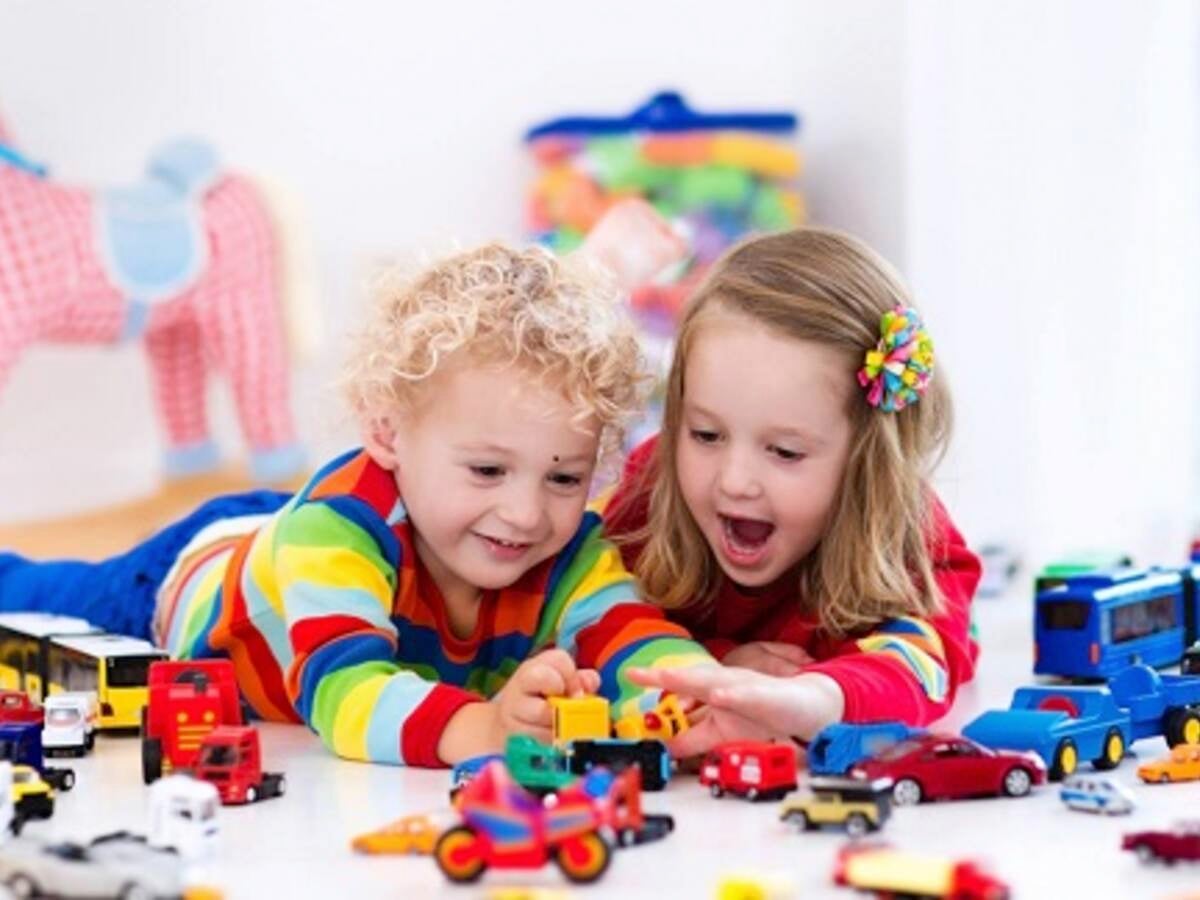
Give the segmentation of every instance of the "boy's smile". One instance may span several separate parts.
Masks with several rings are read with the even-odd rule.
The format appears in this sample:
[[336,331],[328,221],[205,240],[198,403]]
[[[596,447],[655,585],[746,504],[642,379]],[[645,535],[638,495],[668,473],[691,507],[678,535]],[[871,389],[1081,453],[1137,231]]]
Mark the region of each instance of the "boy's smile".
[[583,514],[598,451],[598,424],[590,418],[580,422],[573,407],[559,394],[518,368],[475,365],[467,358],[446,364],[425,385],[417,408],[380,439],[368,438],[367,449],[378,463],[394,471],[413,529],[418,557],[435,581],[452,613],[472,607],[482,590],[507,588],[534,566],[560,552],[574,534]]

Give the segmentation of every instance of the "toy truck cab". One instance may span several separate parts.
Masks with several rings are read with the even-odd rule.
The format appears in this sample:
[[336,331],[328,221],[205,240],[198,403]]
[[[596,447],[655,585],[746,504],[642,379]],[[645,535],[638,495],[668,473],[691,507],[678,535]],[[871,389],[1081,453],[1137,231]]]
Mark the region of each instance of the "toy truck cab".
[[24,691],[14,690],[1,690],[0,695],[0,724],[19,724],[32,723],[41,726],[44,720],[44,712],[43,707],[30,698]]
[[42,735],[43,747],[46,752],[60,752],[83,755],[94,747],[97,713],[97,699],[94,692],[63,692],[49,695],[44,702],[45,720]]
[[0,725],[0,758],[17,765],[27,765],[38,771],[42,778],[54,788],[63,791],[69,791],[75,784],[75,772],[69,768],[54,768],[45,766],[40,726],[32,723]]
[[200,746],[193,771],[194,776],[216,787],[223,804],[253,803],[259,800],[280,796],[286,791],[286,781],[283,773],[266,773],[262,772],[259,732],[251,726],[223,726],[216,728],[205,737]]
[[729,792],[743,796],[750,800],[779,799],[796,788],[797,757],[795,748],[790,744],[744,741],[728,743],[718,746],[705,757],[700,770],[700,785],[707,787],[715,798]]
[[170,775],[156,782],[150,789],[148,837],[149,846],[164,849],[173,849],[186,859],[202,859],[211,856],[214,851],[218,835],[217,809],[220,804],[217,790],[212,784],[184,775]]
[[144,782],[149,784],[161,777],[164,770],[185,769],[193,765],[203,739],[219,725],[243,725],[243,720],[233,665],[229,660],[199,660],[195,661],[164,661],[151,663],[147,689],[148,702],[142,713],[142,761]]

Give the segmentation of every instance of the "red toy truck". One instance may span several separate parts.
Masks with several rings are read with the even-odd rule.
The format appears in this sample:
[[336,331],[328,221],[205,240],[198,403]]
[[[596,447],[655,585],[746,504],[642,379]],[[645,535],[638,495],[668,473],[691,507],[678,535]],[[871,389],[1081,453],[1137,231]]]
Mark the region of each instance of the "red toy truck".
[[705,758],[700,770],[700,785],[708,787],[713,797],[719,797],[727,792],[743,796],[752,801],[781,798],[796,788],[797,755],[794,745],[781,743],[742,741],[723,744],[713,749]]
[[222,804],[231,805],[250,803],[283,795],[287,786],[282,773],[266,773],[262,772],[259,736],[257,730],[250,726],[218,726],[204,738],[201,744],[192,773],[197,778],[209,782],[217,788]]
[[164,771],[193,767],[203,739],[219,725],[243,725],[243,719],[233,665],[229,660],[197,660],[193,661],[161,661],[150,664],[148,683],[148,705],[143,708],[141,726],[143,775],[145,783],[149,784],[161,777]]

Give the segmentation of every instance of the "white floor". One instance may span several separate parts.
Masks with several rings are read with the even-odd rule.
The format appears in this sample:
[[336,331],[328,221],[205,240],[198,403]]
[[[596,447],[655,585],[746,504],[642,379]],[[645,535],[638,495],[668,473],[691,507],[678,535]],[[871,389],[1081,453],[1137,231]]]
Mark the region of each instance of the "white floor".
[[[268,725],[263,729],[268,767],[287,772],[288,796],[253,806],[222,809],[223,847],[208,874],[232,898],[367,898],[479,897],[495,885],[568,886],[554,865],[528,873],[487,873],[481,883],[467,888],[448,885],[431,858],[363,858],[348,850],[351,836],[408,813],[445,805],[448,773],[348,763],[332,757],[305,728]],[[1043,788],[1032,797],[931,804],[897,811],[882,836],[897,846],[922,852],[979,858],[1011,884],[1017,898],[1179,897],[1200,887],[1200,864],[1146,868],[1118,848],[1122,831],[1164,826],[1179,817],[1200,816],[1200,783],[1147,788],[1139,783],[1128,760],[1113,775],[1133,788],[1140,805],[1132,817],[1107,819],[1066,811],[1053,788]],[[646,795],[648,810],[672,812],[677,824],[675,833],[660,843],[619,851],[603,880],[591,889],[570,888],[571,895],[630,897],[712,897],[720,874],[744,869],[787,875],[802,898],[855,896],[830,884],[831,860],[845,839],[834,833],[796,833],[776,820],[776,804],[712,799],[691,779],[680,778],[663,793]],[[141,783],[136,739],[102,739],[92,757],[77,762],[78,786],[61,798],[54,819],[28,826],[29,834],[84,838],[115,828],[143,829],[147,792]],[[1029,602],[1021,591],[1008,598],[978,603],[985,652],[977,681],[963,692],[947,723],[956,728],[987,706],[1005,704],[1013,688],[1029,679]],[[1137,745],[1143,758],[1166,751],[1158,739]]]

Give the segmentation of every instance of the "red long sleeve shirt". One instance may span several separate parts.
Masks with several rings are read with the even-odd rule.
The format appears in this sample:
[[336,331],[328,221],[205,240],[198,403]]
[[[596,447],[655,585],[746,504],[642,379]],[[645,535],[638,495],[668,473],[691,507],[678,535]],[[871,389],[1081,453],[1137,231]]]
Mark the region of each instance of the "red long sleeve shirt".
[[[926,724],[947,712],[959,685],[972,678],[979,648],[970,635],[970,606],[982,571],[978,557],[969,549],[940,502],[936,501],[928,544],[936,581],[945,601],[942,613],[930,619],[907,616],[881,622],[871,630],[836,640],[821,629],[816,619],[802,610],[793,583],[778,582],[749,592],[723,576],[714,603],[706,607],[692,606],[667,611],[669,616],[687,627],[718,659],[740,644],[756,641],[790,642],[802,648],[816,661],[804,667],[804,671],[824,674],[838,683],[845,697],[844,721],[901,720],[914,725]],[[649,494],[638,490],[658,444],[654,436],[635,449],[629,458],[621,481],[608,504],[608,534],[618,537],[646,525]],[[627,567],[634,569],[642,546],[623,543],[622,551]]]

